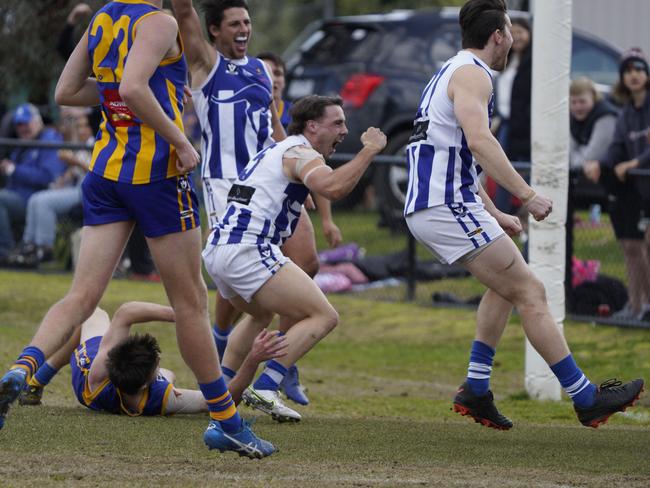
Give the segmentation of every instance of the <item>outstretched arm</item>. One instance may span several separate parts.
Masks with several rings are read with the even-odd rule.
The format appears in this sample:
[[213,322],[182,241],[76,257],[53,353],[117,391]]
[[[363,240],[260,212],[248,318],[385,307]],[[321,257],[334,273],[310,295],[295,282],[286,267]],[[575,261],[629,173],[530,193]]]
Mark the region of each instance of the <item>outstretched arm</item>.
[[208,42],[203,35],[199,16],[193,6],[191,0],[171,0],[174,15],[177,20],[184,46],[187,61],[190,69],[191,75],[192,88],[199,87],[205,80],[215,64],[217,57],[217,52]]
[[257,370],[259,364],[264,361],[285,356],[288,346],[285,335],[279,335],[279,331],[268,331],[264,328],[257,336],[254,341],[250,351],[244,360],[233,379],[229,382],[228,387],[233,400],[236,405],[240,403],[243,391],[250,385]]
[[[236,405],[240,404],[243,391],[250,385],[260,362],[284,356],[288,347],[285,336],[280,336],[278,331],[269,332],[265,328],[257,335],[249,352],[234,378],[228,383],[228,388],[233,400]],[[201,391],[175,388],[167,402],[166,414],[204,412],[209,410]]]

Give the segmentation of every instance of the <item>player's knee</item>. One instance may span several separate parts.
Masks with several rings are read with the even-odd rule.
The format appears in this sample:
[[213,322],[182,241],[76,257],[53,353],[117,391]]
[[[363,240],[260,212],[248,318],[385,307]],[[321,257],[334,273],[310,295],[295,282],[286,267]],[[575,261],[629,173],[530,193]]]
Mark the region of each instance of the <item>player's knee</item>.
[[70,291],[63,300],[72,308],[76,310],[84,317],[82,321],[87,319],[94,313],[95,309],[101,298],[101,294],[97,290],[90,288],[85,288],[83,289],[75,289]]
[[324,308],[322,312],[324,335],[328,334],[330,332],[338,325],[339,319],[339,315],[337,311],[328,303],[328,307]]

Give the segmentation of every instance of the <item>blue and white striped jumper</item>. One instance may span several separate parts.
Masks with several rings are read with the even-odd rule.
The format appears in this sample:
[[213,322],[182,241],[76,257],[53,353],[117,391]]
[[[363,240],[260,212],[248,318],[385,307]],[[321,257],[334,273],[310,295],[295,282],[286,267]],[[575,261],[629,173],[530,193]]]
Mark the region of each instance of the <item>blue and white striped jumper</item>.
[[[414,123],[414,130],[407,147],[407,155],[409,176],[404,215],[408,216],[420,210],[439,205],[450,205],[481,202],[478,192],[478,176],[481,171],[470,150],[464,133],[454,113],[454,106],[448,95],[447,88],[452,75],[460,66],[471,65],[481,66],[492,79],[489,67],[481,60],[470,52],[463,50],[445,63],[429,82],[423,92]],[[494,94],[491,95],[488,108],[489,117],[493,116]]]
[[304,145],[311,148],[309,141],[303,135],[293,135],[281,142],[267,147],[257,154],[239,175],[231,188],[225,213],[220,223],[213,231],[208,241],[213,246],[236,244],[250,244],[255,245],[272,244],[280,246],[292,235],[301,213],[301,208],[309,192],[308,188],[300,182],[290,180],[285,174],[283,168],[283,156],[286,151],[295,146]]

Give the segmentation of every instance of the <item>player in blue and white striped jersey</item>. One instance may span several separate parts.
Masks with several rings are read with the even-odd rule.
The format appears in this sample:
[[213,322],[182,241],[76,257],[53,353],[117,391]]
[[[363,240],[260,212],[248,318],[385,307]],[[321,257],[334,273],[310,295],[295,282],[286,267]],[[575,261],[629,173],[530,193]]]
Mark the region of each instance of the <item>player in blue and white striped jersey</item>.
[[444,263],[459,261],[488,288],[479,306],[477,317],[477,330],[471,351],[467,377],[454,399],[454,410],[490,427],[506,430],[512,427],[512,422],[498,412],[494,404],[489,382],[495,351],[513,307],[517,307],[527,336],[532,344],[549,365],[572,400],[581,423],[595,427],[613,413],[631,404],[642,389],[643,381],[637,380],[623,386],[596,388],[579,369],[549,310],[543,284],[533,275],[513,241],[508,236],[522,231],[517,217],[504,214],[495,207],[481,186],[478,176],[482,169],[512,194],[520,198],[526,210],[538,221],[547,217],[553,208],[551,200],[535,192],[515,171],[489,128],[493,105],[493,88],[490,70],[503,71],[512,44],[511,25],[504,0],[468,0],[461,9],[459,18],[463,50],[444,64],[424,89],[407,150],[409,181],[405,209],[406,221],[413,235]]
[[[202,168],[203,194],[210,230],[216,226],[225,209],[228,191],[240,171],[257,152],[275,141],[284,140],[285,134],[273,100],[273,78],[262,60],[249,56],[247,52],[252,32],[252,24],[246,0],[203,0],[202,5],[209,42],[203,36],[199,18],[190,0],[173,0],[172,5],[182,35],[191,76],[191,88],[202,135]],[[317,273],[319,266],[313,227],[307,213],[304,209],[294,236],[284,252],[312,277]],[[214,333],[220,357],[223,357],[230,331],[239,314],[226,299],[217,294]],[[329,245],[335,248],[341,241],[341,233],[332,220],[330,202],[325,199],[316,199],[324,234]],[[308,402],[298,381],[298,370],[294,366],[283,390],[293,400],[304,404]],[[292,322],[280,321],[279,329],[285,331],[292,326]]]
[[332,200],[342,198],[353,189],[372,160],[385,146],[387,137],[378,129],[370,128],[361,136],[363,148],[350,162],[334,170],[324,163],[347,133],[341,98],[312,95],[299,101],[292,107],[292,121],[287,139],[266,148],[254,156],[230,189],[225,215],[210,236],[203,255],[206,268],[224,297],[257,320],[237,325],[231,336],[223,367],[236,371],[239,366],[231,350],[247,352],[257,331],[252,324],[262,329],[269,319],[268,311],[297,321],[286,333],[289,346],[285,357],[267,362],[266,367],[244,400],[280,421],[298,421],[301,415],[282,404],[278,395],[279,387],[291,366],[337,325],[338,316],[328,300],[309,276],[281,253],[280,246],[291,236],[297,224],[302,205],[310,191]]

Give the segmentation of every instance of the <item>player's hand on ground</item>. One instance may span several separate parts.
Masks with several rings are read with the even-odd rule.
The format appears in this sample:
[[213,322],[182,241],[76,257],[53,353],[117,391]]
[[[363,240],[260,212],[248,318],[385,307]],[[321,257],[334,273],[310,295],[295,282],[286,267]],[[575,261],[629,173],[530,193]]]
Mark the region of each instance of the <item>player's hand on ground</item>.
[[280,331],[268,331],[267,329],[263,329],[256,337],[252,345],[250,352],[251,358],[257,363],[285,356],[287,352],[288,344],[285,335],[280,335]]
[[184,174],[190,172],[196,168],[200,162],[200,158],[198,153],[188,140],[182,147],[176,147],[177,156],[176,165],[178,170]]
[[532,198],[532,200],[525,205],[526,210],[534,217],[536,221],[540,221],[545,219],[552,211],[552,207],[553,203],[551,199],[542,195],[538,194]]
[[522,225],[520,219],[516,216],[500,212],[495,216],[495,218],[502,229],[510,236],[515,236],[521,233],[522,229]]
[[586,178],[594,183],[598,183],[601,174],[601,170],[599,161],[595,160],[586,160],[583,165],[583,172]]
[[342,234],[339,228],[334,222],[330,220],[322,221],[322,227],[324,236],[330,248],[334,248],[340,245],[342,241]]
[[378,153],[382,151],[387,144],[387,140],[386,136],[380,129],[373,127],[369,127],[361,136],[361,141],[364,147],[372,150]]

